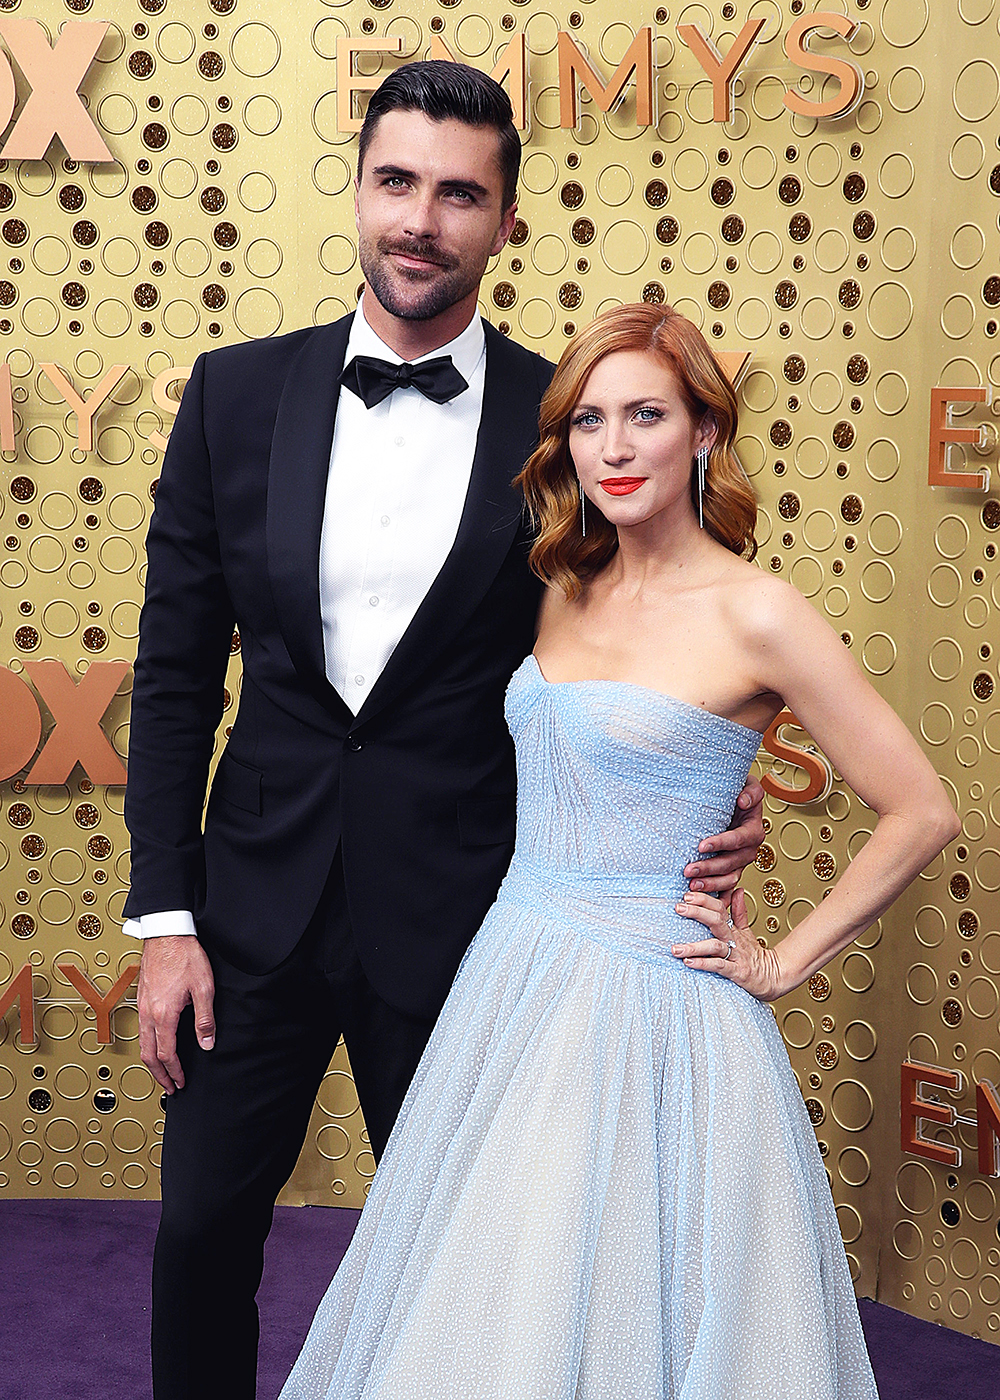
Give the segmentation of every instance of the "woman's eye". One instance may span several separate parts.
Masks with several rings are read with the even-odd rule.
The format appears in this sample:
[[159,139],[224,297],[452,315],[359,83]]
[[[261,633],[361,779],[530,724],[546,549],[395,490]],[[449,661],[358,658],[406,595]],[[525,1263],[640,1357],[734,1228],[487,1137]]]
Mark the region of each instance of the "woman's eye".
[[660,411],[653,407],[643,407],[637,411],[636,415],[639,420],[645,422],[656,421],[663,416]]
[[583,427],[592,426],[599,421],[598,416],[591,412],[585,412],[576,416],[572,421],[572,425],[576,427]]

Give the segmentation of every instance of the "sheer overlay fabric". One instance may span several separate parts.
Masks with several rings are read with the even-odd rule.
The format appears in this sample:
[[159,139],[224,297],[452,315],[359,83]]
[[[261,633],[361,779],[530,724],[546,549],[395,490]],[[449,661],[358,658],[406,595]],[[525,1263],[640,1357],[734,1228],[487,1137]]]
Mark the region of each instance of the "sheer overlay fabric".
[[548,683],[530,656],[511,680],[506,710],[518,753],[518,824],[515,857],[497,899],[465,958],[403,1107],[347,1255],[322,1303],[280,1400],[803,1400],[877,1400],[833,1203],[813,1132],[771,1009],[722,976],[687,969],[668,949],[698,934],[672,907],[687,886],[680,873],[702,837],[726,828],[760,741],[757,732],[652,690],[616,682]]

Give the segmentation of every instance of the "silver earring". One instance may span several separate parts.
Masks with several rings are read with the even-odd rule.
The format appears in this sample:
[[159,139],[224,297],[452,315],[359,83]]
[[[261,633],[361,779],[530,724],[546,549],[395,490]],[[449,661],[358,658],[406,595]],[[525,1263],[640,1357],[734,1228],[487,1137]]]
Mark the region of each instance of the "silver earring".
[[580,480],[579,485],[581,525],[582,537],[586,537],[585,503],[586,499],[582,483]]
[[704,529],[704,499],[709,451],[708,446],[702,445],[698,450],[696,456],[697,484],[699,527]]

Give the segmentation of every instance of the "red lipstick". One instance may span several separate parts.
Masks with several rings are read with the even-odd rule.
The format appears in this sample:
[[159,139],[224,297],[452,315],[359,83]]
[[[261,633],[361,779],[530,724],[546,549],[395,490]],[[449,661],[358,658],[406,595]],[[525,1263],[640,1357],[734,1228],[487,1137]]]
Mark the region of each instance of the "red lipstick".
[[646,478],[639,477],[615,476],[604,479],[599,482],[602,489],[607,493],[614,496],[624,496],[632,493],[645,483]]

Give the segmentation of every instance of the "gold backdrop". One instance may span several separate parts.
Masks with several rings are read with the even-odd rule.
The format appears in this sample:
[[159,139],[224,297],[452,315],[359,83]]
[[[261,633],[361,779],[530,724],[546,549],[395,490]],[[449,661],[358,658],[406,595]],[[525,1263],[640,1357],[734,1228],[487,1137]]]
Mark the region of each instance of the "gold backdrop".
[[[990,613],[1000,604],[996,549],[1000,504],[994,491],[927,484],[931,388],[1000,384],[997,334],[1000,89],[997,0],[831,0],[823,7],[857,23],[850,40],[820,32],[812,49],[852,61],[864,75],[863,98],[845,118],[793,115],[782,99],[793,86],[808,103],[837,97],[839,79],[792,65],[783,44],[804,0],[742,0],[657,8],[628,0],[551,10],[544,0],[309,0],[283,7],[246,0],[0,0],[0,17],[41,20],[51,43],[65,23],[112,21],[80,90],[115,162],[77,164],[54,139],[43,159],[0,161],[0,351],[9,369],[14,446],[0,464],[0,722],[8,765],[0,794],[0,994],[11,994],[0,1045],[0,1189],[11,1196],[155,1196],[161,1109],[151,1078],[138,1061],[134,985],[111,1015],[108,1045],[92,1005],[138,957],[119,927],[129,868],[121,786],[94,782],[78,764],[66,781],[31,782],[32,680],[45,733],[54,723],[34,661],[55,660],[78,681],[92,665],[133,659],[143,581],[143,537],[171,413],[168,380],[212,345],[333,319],[355,306],[359,280],[351,187],[356,138],[338,128],[337,44],[348,37],[401,43],[403,59],[425,55],[435,35],[460,59],[489,69],[517,34],[527,34],[529,119],[516,235],[485,277],[481,311],[497,326],[555,359],[575,327],[617,300],[672,301],[723,351],[751,354],[743,380],[741,458],[760,495],[759,561],[809,596],[925,745],[963,817],[964,835],[852,949],[775,1008],[824,1153],[858,1290],[962,1330],[1000,1340],[1000,1247],[996,1182],[977,1174],[974,1123],[936,1132],[966,1150],[956,1169],[899,1151],[899,1063],[908,1056],[966,1074],[966,1092],[949,1096],[966,1119],[976,1113],[971,1079],[998,1080],[1000,727]],[[757,934],[773,941],[815,904],[871,832],[872,814],[838,779],[820,802],[768,801],[769,833],[751,883]],[[345,1059],[328,1074],[287,1200],[358,1204],[373,1168]],[[643,24],[653,26],[654,125],[638,126],[634,86],[608,115],[583,91],[577,130],[559,128],[558,32],[570,34],[607,80]],[[758,17],[765,27],[735,79],[730,120],[713,122],[713,87],[676,26],[697,23],[723,54],[747,21]],[[996,467],[993,409],[985,403],[955,407],[958,426],[985,425],[981,443],[955,446],[951,467]],[[129,366],[96,415],[90,449],[58,381],[85,397],[116,366]],[[127,755],[128,675],[102,720],[116,750]],[[26,1008],[24,965],[33,970],[37,1044],[21,1044],[17,1018]],[[803,771],[762,754],[761,770],[802,787]],[[400,59],[359,53],[353,71],[371,77]],[[236,638],[223,725],[231,723],[240,688]],[[15,65],[19,112],[29,82]]]

